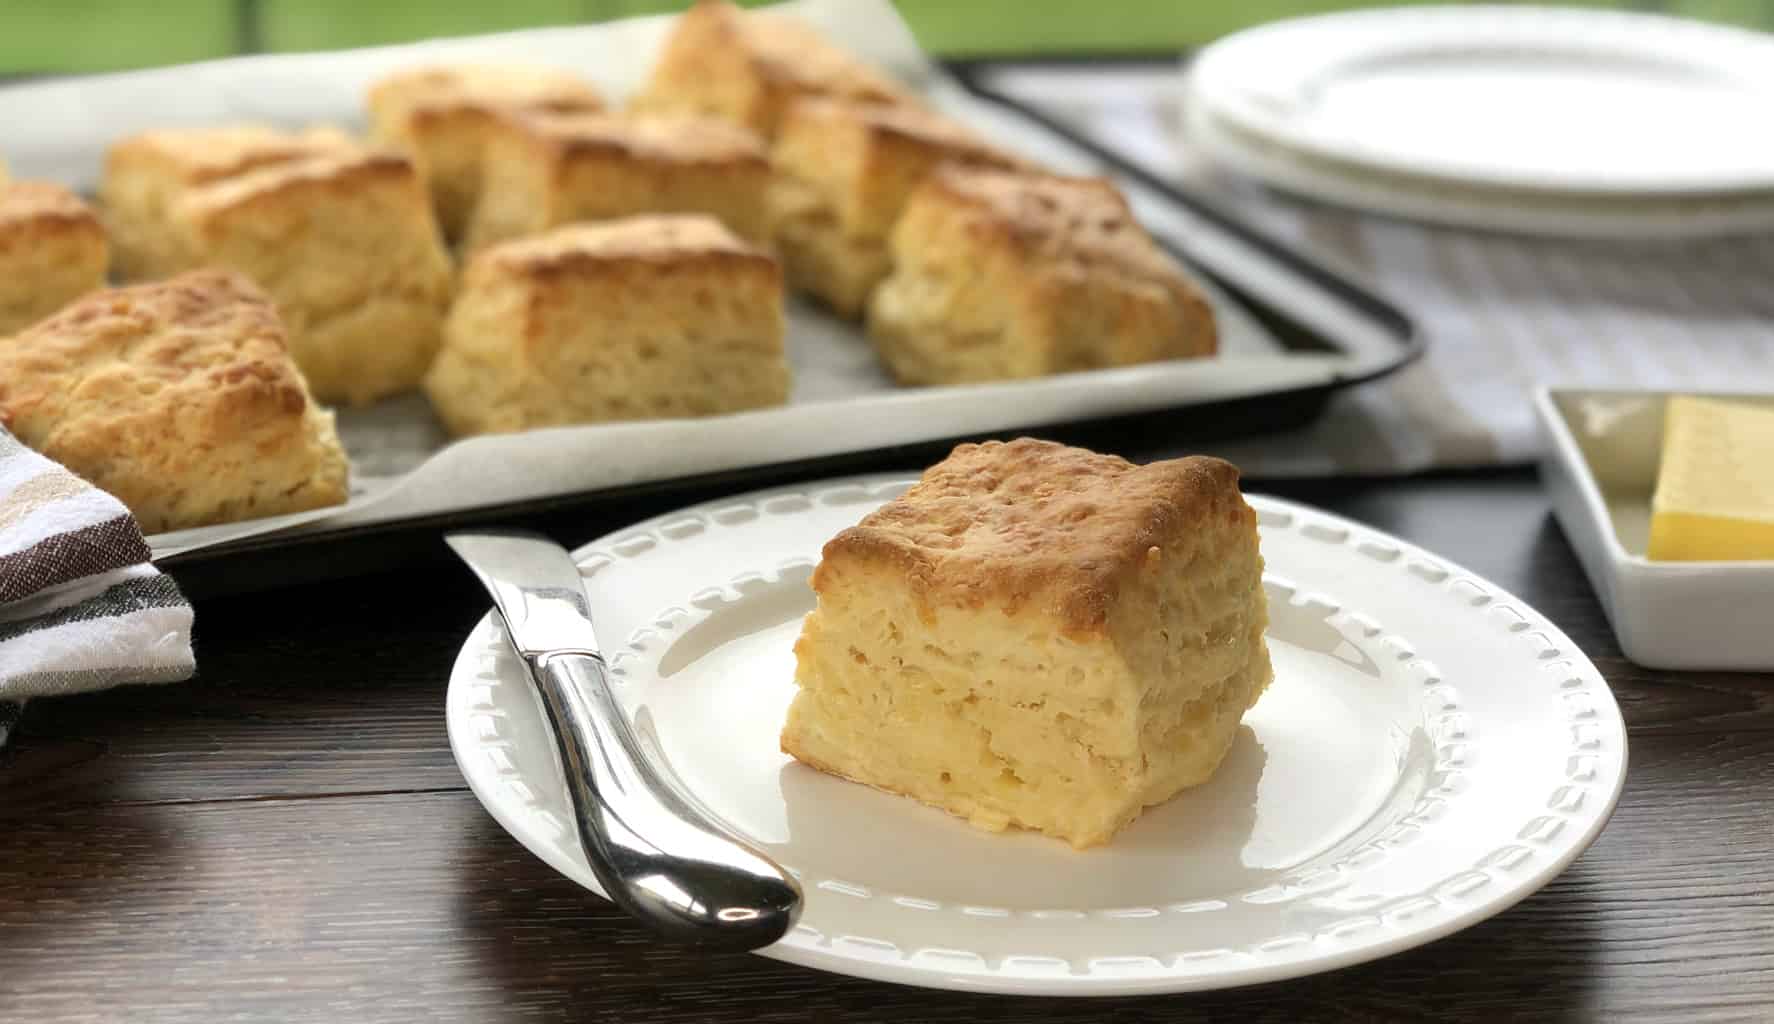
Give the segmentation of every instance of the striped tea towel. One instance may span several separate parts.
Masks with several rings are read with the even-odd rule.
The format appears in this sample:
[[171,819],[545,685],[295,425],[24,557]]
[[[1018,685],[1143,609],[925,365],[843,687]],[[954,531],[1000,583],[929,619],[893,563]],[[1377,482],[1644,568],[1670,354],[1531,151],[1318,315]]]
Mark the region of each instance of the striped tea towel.
[[172,682],[190,677],[195,669],[191,643],[192,611],[173,581],[155,569],[137,523],[120,502],[0,431],[0,744],[15,721],[26,698],[90,691],[126,683]]

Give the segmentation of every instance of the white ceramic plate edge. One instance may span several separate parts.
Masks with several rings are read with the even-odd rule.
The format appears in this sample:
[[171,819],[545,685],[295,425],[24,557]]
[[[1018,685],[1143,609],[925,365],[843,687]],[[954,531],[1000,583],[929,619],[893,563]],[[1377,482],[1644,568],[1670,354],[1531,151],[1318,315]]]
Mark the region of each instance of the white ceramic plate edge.
[[1191,101],[1186,106],[1189,138],[1199,143],[1214,160],[1285,193],[1383,215],[1469,229],[1556,238],[1585,238],[1605,240],[1676,240],[1755,233],[1774,229],[1774,199],[1695,199],[1602,204],[1562,203],[1555,198],[1537,198],[1533,205],[1522,205],[1520,198],[1405,177],[1340,169],[1240,133]]
[[[1606,50],[1604,42],[1667,59],[1677,50],[1697,64],[1714,66],[1722,54],[1760,79],[1768,76],[1756,66],[1756,58],[1774,58],[1774,41],[1751,31],[1652,13],[1524,5],[1477,5],[1448,8],[1402,8],[1346,11],[1305,16],[1241,31],[1212,45],[1194,60],[1196,93],[1213,112],[1271,144],[1320,160],[1346,162],[1370,173],[1409,178],[1446,187],[1532,190],[1548,196],[1607,196],[1655,201],[1774,190],[1774,174],[1759,177],[1701,176],[1697,179],[1658,181],[1655,186],[1592,174],[1546,176],[1404,158],[1356,145],[1322,139],[1273,115],[1259,96],[1238,87],[1238,65],[1261,55],[1263,47],[1286,50],[1288,41],[1317,33],[1330,44],[1357,36],[1369,51],[1382,36],[1395,57],[1408,54],[1427,39],[1451,36],[1479,41],[1501,29],[1516,48],[1544,35],[1546,50],[1563,50],[1575,38],[1590,50]],[[1337,66],[1333,55],[1320,70]]]

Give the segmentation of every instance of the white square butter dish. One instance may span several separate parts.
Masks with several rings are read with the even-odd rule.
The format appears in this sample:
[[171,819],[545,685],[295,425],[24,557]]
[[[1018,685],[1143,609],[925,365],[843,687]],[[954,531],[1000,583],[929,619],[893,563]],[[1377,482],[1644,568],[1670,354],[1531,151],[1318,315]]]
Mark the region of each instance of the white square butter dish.
[[[1580,559],[1629,658],[1648,667],[1680,669],[1774,669],[1774,561],[1654,562],[1645,556],[1668,392],[1542,389],[1536,394],[1536,412],[1546,440],[1540,469],[1558,520]],[[1774,396],[1730,395],[1732,400],[1774,406]]]

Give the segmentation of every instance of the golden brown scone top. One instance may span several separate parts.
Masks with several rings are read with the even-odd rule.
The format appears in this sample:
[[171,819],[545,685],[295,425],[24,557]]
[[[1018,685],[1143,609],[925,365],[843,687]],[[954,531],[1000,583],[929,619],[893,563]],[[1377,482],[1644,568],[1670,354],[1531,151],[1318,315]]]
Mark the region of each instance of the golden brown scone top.
[[359,148],[356,142],[343,132],[331,127],[316,127],[291,133],[260,124],[240,124],[219,127],[157,130],[130,136],[112,145],[106,154],[108,168],[151,165],[183,184],[195,185],[230,177],[258,168],[329,153],[349,152]]
[[746,54],[751,66],[760,77],[793,86],[796,91],[896,102],[910,98],[902,86],[832,43],[814,27],[795,17],[771,11],[744,11],[726,0],[701,0],[683,17],[708,19],[725,42]]
[[843,96],[870,102],[916,104],[920,102],[909,90],[826,39],[816,28],[798,19],[771,11],[743,11],[725,0],[700,0],[676,21],[645,88],[633,100],[639,108],[717,113],[770,137],[775,135],[785,105],[797,96],[818,95]]
[[370,106],[403,116],[426,113],[504,107],[567,112],[604,110],[604,99],[587,81],[564,69],[522,64],[458,64],[424,66],[396,72],[374,82],[369,93]]
[[1180,266],[1156,244],[1136,220],[1122,192],[1106,178],[1068,176],[948,164],[930,175],[919,190],[930,200],[969,212],[975,233],[999,238],[1040,259],[1085,263],[1168,284],[1183,280]]
[[637,216],[602,222],[574,224],[539,235],[495,245],[476,255],[474,260],[524,272],[542,271],[583,261],[673,259],[700,256],[732,256],[770,261],[769,257],[734,234],[715,217],[698,214],[661,214]]
[[185,194],[180,200],[185,210],[199,217],[211,211],[235,208],[255,203],[273,203],[290,192],[313,187],[327,188],[346,196],[379,180],[397,180],[416,177],[417,173],[409,157],[391,151],[357,149],[317,155],[265,165],[228,178],[215,180]]
[[306,389],[287,352],[284,329],[270,300],[246,278],[230,271],[202,269],[162,282],[94,293],[9,339],[0,339],[0,423],[32,447],[96,453],[141,448],[142,437],[125,446],[117,435],[161,419],[203,417],[215,437],[228,437],[246,423],[270,417],[301,417],[308,404]]
[[[463,274],[464,291],[515,284],[532,295],[521,314],[526,324],[535,324],[537,315],[552,303],[566,301],[595,280],[619,296],[638,278],[656,282],[661,274],[697,273],[704,282],[709,274],[718,275],[728,288],[765,288],[780,294],[782,270],[775,259],[731,233],[718,219],[700,214],[642,215],[605,222],[575,224],[540,235],[491,246],[472,257]],[[677,308],[653,311],[663,321],[679,315]]]
[[98,222],[91,208],[73,191],[55,183],[28,181],[9,181],[0,176],[0,233],[25,224],[61,227],[78,230],[97,229]]
[[768,155],[761,141],[749,131],[727,122],[707,117],[636,114],[525,112],[508,113],[506,123],[536,141],[566,155],[603,154],[626,156],[634,159],[699,164],[768,166]]
[[853,122],[870,134],[945,152],[957,158],[971,158],[997,166],[1020,166],[1019,160],[989,143],[968,127],[938,112],[915,106],[883,104],[826,96],[810,96],[797,100],[789,106],[784,126],[796,121],[825,122]]
[[1238,469],[1221,459],[1197,456],[1139,466],[1118,457],[1025,437],[1014,441],[961,445],[904,494],[829,541],[812,586],[821,591],[845,564],[884,564],[905,578],[926,607],[1000,608],[1012,616],[1031,606],[1056,616],[1067,633],[1078,635],[1102,632],[1121,581],[1169,557],[1188,557],[1194,540],[1225,529],[1254,530],[1255,516],[1238,491]]

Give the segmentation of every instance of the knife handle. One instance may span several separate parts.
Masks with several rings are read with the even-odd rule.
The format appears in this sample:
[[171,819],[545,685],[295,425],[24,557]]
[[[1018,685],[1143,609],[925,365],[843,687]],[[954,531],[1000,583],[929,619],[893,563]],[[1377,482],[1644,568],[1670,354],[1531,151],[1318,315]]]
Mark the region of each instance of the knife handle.
[[740,841],[686,798],[644,755],[631,725],[615,699],[602,659],[587,652],[556,652],[536,658],[531,666],[552,724],[586,857],[606,896],[663,937],[712,949],[742,951],[767,946],[785,935],[798,916],[802,897],[798,883],[777,863]]

